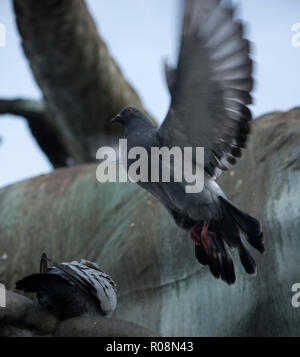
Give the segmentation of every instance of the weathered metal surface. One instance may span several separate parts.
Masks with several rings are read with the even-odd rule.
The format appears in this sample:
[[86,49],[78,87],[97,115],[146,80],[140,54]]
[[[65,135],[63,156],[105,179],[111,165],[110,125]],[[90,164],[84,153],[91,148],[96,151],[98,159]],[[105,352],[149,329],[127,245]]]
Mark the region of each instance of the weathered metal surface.
[[238,206],[261,220],[264,228],[266,244],[266,255],[255,254],[258,265],[257,277],[246,276],[236,258],[237,282],[232,287],[212,278],[205,267],[200,266],[194,259],[194,247],[186,233],[179,230],[160,203],[133,183],[98,183],[96,179],[96,165],[77,166],[73,168],[57,170],[50,174],[19,183],[0,190],[0,256],[7,252],[7,258],[0,261],[0,279],[11,288],[19,278],[38,270],[39,257],[45,250],[55,261],[69,261],[83,257],[99,264],[118,283],[118,305],[114,317],[140,324],[161,335],[190,336],[299,336],[300,311],[291,306],[291,285],[300,281],[299,264],[300,238],[299,202],[300,162],[300,108],[286,113],[273,113],[256,120],[253,124],[253,133],[244,157],[237,166],[221,177],[220,182],[226,193]]
[[105,317],[96,315],[86,315],[60,321],[53,315],[46,311],[37,303],[19,294],[10,291],[6,291],[6,307],[0,309],[0,337],[5,337],[26,336],[30,337],[35,336],[67,336],[74,337],[78,336],[87,337],[154,337],[154,333],[136,324],[125,321]]

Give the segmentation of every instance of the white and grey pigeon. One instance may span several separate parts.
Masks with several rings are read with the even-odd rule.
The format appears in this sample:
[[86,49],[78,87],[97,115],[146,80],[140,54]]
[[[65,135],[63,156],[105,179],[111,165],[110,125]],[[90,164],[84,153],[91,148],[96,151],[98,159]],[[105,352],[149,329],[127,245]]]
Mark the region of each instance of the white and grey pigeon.
[[[60,319],[64,319],[87,314],[99,314],[105,316],[110,316],[115,309],[117,304],[116,289],[116,285],[112,279],[104,272],[98,268],[97,264],[83,259],[79,262],[75,261],[68,263],[64,262],[60,264],[54,262],[47,258],[45,253],[41,256],[40,273],[29,275],[16,283],[16,289],[32,293],[37,293],[38,302],[46,309],[54,314]],[[48,262],[52,262],[52,267],[48,267]]]
[[[203,191],[199,193],[185,193],[185,182],[138,182],[138,184],[156,196],[171,214],[179,227],[190,231],[190,236],[195,243],[195,256],[202,265],[208,265],[212,274],[229,284],[235,283],[235,273],[230,250],[237,247],[243,267],[248,274],[256,274],[256,263],[246,247],[245,239],[255,248],[262,253],[264,249],[262,228],[259,222],[233,205],[227,198],[215,180],[221,172],[228,169],[229,164],[234,164],[241,155],[241,149],[245,147],[250,130],[251,113],[247,106],[252,103],[251,91],[253,87],[252,70],[252,61],[250,57],[249,43],[244,37],[244,31],[242,23],[234,19],[234,10],[231,6],[223,7],[218,0],[185,0],[180,53],[177,68],[167,68],[167,80],[171,96],[171,103],[169,111],[160,128],[156,127],[146,115],[133,106],[125,107],[112,121],[121,123],[125,129],[123,138],[127,140],[127,150],[137,146],[144,147],[150,156],[151,147],[181,147],[204,147],[204,164],[205,174]],[[128,163],[128,168],[136,160],[132,159]],[[194,160],[193,164],[195,168],[199,163]],[[149,179],[151,176],[151,166],[149,165]]]

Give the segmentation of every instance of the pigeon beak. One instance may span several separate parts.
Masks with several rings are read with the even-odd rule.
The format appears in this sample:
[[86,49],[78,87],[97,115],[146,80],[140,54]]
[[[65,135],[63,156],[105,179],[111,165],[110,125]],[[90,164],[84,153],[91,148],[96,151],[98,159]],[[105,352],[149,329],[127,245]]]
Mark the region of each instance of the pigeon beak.
[[120,123],[121,118],[120,114],[117,114],[111,121],[111,123]]

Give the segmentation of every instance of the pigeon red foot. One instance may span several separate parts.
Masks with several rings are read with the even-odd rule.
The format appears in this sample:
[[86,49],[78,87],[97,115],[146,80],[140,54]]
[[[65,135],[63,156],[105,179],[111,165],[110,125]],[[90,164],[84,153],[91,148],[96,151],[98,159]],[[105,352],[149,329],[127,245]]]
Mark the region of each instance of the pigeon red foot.
[[211,235],[213,236],[217,235],[214,232],[208,231],[209,223],[205,222],[204,224],[197,223],[190,231],[190,237],[197,245],[202,244],[207,254],[210,254],[211,250],[211,244],[209,236]]

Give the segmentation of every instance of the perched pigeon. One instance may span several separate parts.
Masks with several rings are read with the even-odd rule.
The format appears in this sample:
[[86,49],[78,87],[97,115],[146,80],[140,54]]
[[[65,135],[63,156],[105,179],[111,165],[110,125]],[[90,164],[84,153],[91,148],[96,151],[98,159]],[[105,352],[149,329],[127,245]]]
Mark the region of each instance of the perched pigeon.
[[[237,248],[243,266],[248,274],[256,274],[256,264],[245,245],[244,237],[255,248],[262,253],[264,249],[262,227],[256,219],[241,211],[230,202],[215,181],[216,177],[231,164],[235,163],[245,145],[250,129],[251,112],[246,106],[252,102],[250,93],[253,87],[252,70],[252,62],[249,56],[249,42],[243,38],[243,27],[241,23],[233,19],[234,9],[230,6],[223,8],[218,0],[186,0],[185,5],[180,54],[177,68],[172,69],[167,66],[167,80],[171,96],[171,103],[169,111],[160,128],[156,128],[145,114],[131,106],[125,108],[111,121],[121,123],[125,128],[124,138],[127,139],[127,150],[137,146],[144,147],[150,155],[151,147],[204,147],[204,166],[205,174],[203,191],[197,194],[185,192],[185,184],[180,182],[137,182],[144,188],[156,196],[171,214],[179,227],[190,231],[190,237],[195,243],[195,256],[202,265],[208,265],[213,276],[231,284],[235,283],[235,274],[230,249]],[[197,167],[198,163],[195,159],[192,164]],[[135,161],[131,159],[128,167]]]
[[[79,262],[75,261],[58,264],[47,258],[46,253],[41,256],[40,273],[29,275],[16,283],[16,288],[28,292],[36,292],[38,301],[43,307],[51,312],[61,319],[69,318],[85,314],[100,314],[108,317],[114,310],[117,302],[116,293],[116,286],[112,279],[105,273],[98,268],[97,264],[83,259]],[[52,263],[52,267],[48,268],[48,261]]]

